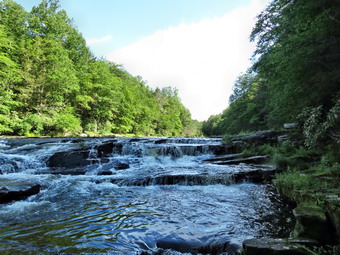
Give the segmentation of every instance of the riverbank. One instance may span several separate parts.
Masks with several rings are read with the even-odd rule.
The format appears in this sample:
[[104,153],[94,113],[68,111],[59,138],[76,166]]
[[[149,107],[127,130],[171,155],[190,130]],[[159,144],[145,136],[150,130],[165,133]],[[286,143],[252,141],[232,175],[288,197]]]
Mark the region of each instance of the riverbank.
[[[226,146],[234,153],[239,153],[240,157],[252,157],[260,155],[267,158],[267,162],[276,166],[278,171],[273,181],[278,192],[283,195],[287,202],[295,208],[293,211],[297,222],[294,230],[289,237],[294,238],[307,238],[317,241],[309,248],[301,254],[339,254],[340,250],[340,195],[339,180],[340,182],[339,146],[324,148],[308,149],[291,132],[281,131],[260,131],[244,135],[228,137],[225,141]],[[245,245],[262,245],[268,250],[268,242],[274,244],[269,246],[287,246],[287,242],[269,240],[261,242],[255,242]],[[249,249],[244,254],[257,254],[250,251]],[[294,246],[297,242],[293,240]]]

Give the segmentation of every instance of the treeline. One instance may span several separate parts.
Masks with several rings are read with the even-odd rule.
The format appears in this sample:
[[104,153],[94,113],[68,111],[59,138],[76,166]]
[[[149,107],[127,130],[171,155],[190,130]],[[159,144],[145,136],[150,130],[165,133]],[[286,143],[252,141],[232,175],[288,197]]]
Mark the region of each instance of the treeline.
[[120,66],[106,60],[96,58],[90,51],[81,33],[73,26],[72,21],[60,7],[57,0],[44,0],[29,12],[12,0],[5,0],[0,2],[0,135],[58,135],[86,133],[92,135],[117,133],[122,134],[172,136],[185,135],[196,135],[199,129],[199,123],[191,119],[191,114],[182,104],[177,94],[177,90],[169,87],[155,90],[148,87],[141,77],[133,77]]
[[222,114],[210,117],[208,121],[203,123],[203,132],[207,135],[215,135],[232,134],[263,129],[277,129],[282,128],[283,124],[294,122],[299,124],[306,139],[306,144],[311,146],[331,139],[340,142],[340,6],[340,2],[336,0],[273,0],[257,18],[257,22],[250,36],[251,40],[258,43],[254,54],[252,67],[239,77],[234,85],[233,93],[229,98],[230,105]]

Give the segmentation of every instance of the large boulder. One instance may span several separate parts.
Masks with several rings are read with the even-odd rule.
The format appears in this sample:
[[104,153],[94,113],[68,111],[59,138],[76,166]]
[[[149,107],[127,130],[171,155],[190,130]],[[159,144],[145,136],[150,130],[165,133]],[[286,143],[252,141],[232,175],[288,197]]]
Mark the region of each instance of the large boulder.
[[10,203],[8,202],[23,200],[29,197],[30,196],[37,194],[40,192],[41,186],[38,184],[33,186],[24,188],[19,186],[20,187],[14,187],[8,188],[4,187],[0,189],[0,202],[1,204],[6,203]]

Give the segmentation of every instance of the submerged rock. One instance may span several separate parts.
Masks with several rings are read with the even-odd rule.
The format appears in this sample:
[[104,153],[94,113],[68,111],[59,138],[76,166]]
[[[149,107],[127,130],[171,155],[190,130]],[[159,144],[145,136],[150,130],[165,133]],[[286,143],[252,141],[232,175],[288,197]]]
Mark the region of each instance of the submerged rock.
[[[290,239],[269,239],[265,238],[263,239],[250,239],[243,242],[243,255],[313,255],[314,253],[307,250],[301,243],[301,242],[305,244],[308,242],[306,241]],[[308,241],[315,245],[315,241]]]
[[15,190],[15,188],[9,189],[5,187],[4,186],[1,190],[0,188],[0,204],[7,203],[14,201],[23,200],[29,197],[30,196],[37,194],[40,192],[41,187],[38,183],[38,185],[35,185],[26,189],[21,190],[19,186],[19,190]]
[[239,247],[237,245],[228,243],[219,243],[205,244],[195,240],[191,241],[192,240],[185,240],[181,238],[165,238],[158,240],[156,244],[158,248],[164,249],[158,252],[161,252],[156,254],[163,254],[165,255],[167,250],[171,250],[183,253],[198,254],[225,254],[234,255],[238,254]]
[[87,171],[86,169],[82,168],[74,168],[60,167],[58,168],[54,168],[50,169],[49,173],[53,174],[68,175],[85,175]]

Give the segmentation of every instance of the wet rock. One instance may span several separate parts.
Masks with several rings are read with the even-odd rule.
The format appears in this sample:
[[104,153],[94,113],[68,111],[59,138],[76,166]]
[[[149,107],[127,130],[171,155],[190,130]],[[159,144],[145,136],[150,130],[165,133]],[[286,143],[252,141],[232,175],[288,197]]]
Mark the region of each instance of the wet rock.
[[[188,175],[182,174],[184,175],[178,174],[180,175],[163,175],[154,177],[148,176],[149,177],[131,179],[123,180],[112,180],[113,183],[124,186],[140,186],[163,185],[182,185],[189,186],[196,185],[219,184],[223,183],[227,180],[222,176],[215,176],[211,179],[209,175]],[[231,183],[231,179],[228,179],[229,183]]]
[[51,168],[49,172],[49,173],[53,174],[68,175],[85,175],[87,171],[86,169],[82,168],[71,168],[59,167],[57,168]]
[[217,161],[212,162],[215,164],[222,165],[231,165],[244,163],[247,164],[262,164],[267,162],[269,158],[268,154],[263,156],[254,156],[246,158],[239,158],[227,160]]
[[243,255],[310,255],[315,254],[305,249],[303,245],[300,244],[298,240],[282,239],[250,239],[243,242]]
[[224,144],[226,145],[220,144],[222,145],[209,145],[208,147],[211,152],[216,155],[222,155],[232,153],[234,152],[234,146],[230,144]]
[[48,167],[59,167],[72,168],[81,166],[85,166],[91,164],[91,160],[87,160],[89,156],[89,150],[74,150],[76,151],[58,152],[56,153],[49,158],[47,163]]
[[316,240],[322,244],[332,244],[336,243],[335,236],[335,230],[332,225],[328,218],[323,209],[315,205],[311,205],[303,204],[294,209],[293,213],[296,219],[296,225],[292,234],[292,237],[296,238],[300,237],[304,238],[308,238]]
[[271,181],[274,177],[277,172],[277,168],[272,167],[272,168],[263,169],[259,169],[251,171],[243,171],[233,174],[233,178],[235,183],[248,182],[258,184],[267,183]]
[[238,255],[239,253],[240,247],[234,244],[228,243],[219,243],[215,244],[211,244],[200,247],[198,251],[199,251],[200,254],[219,254]]
[[97,149],[98,153],[98,157],[106,157],[112,154],[115,147],[116,141],[109,141],[111,142],[107,142],[98,146]]
[[[166,250],[170,250],[177,251],[182,253],[199,254],[219,254],[224,253],[231,255],[238,254],[239,247],[236,245],[228,243],[204,244],[198,241],[194,240],[186,240],[176,237],[178,238],[165,238],[158,240],[156,244],[158,248]],[[162,252],[159,254],[168,254]]]
[[117,179],[111,180],[112,183],[124,186],[140,186],[163,185],[183,185],[187,186],[200,185],[210,185],[219,184],[228,185],[237,183],[248,182],[260,184],[270,182],[276,173],[276,169],[268,166],[264,166],[260,168],[262,169],[251,170],[234,173],[217,174],[213,175],[207,174],[185,174],[150,176],[145,177],[141,178],[129,179]]
[[168,142],[168,140],[166,139],[159,139],[161,140],[157,140],[153,143],[158,144],[163,144]]
[[293,129],[298,127],[298,124],[296,123],[286,123],[282,126],[286,129]]
[[114,173],[112,171],[108,170],[105,170],[101,171],[97,174],[100,175],[111,175]]
[[121,161],[117,162],[114,168],[117,170],[121,170],[128,169],[130,166],[128,161]]
[[35,185],[26,189],[21,189],[15,190],[17,188],[13,188],[9,189],[5,187],[1,188],[0,191],[0,202],[1,204],[6,203],[10,203],[8,202],[23,200],[29,197],[30,196],[37,194],[40,192],[41,186],[39,185]]
[[237,153],[235,154],[229,154],[222,157],[214,158],[212,158],[204,160],[204,162],[218,162],[235,159],[241,158],[239,157],[243,155],[241,153]]

